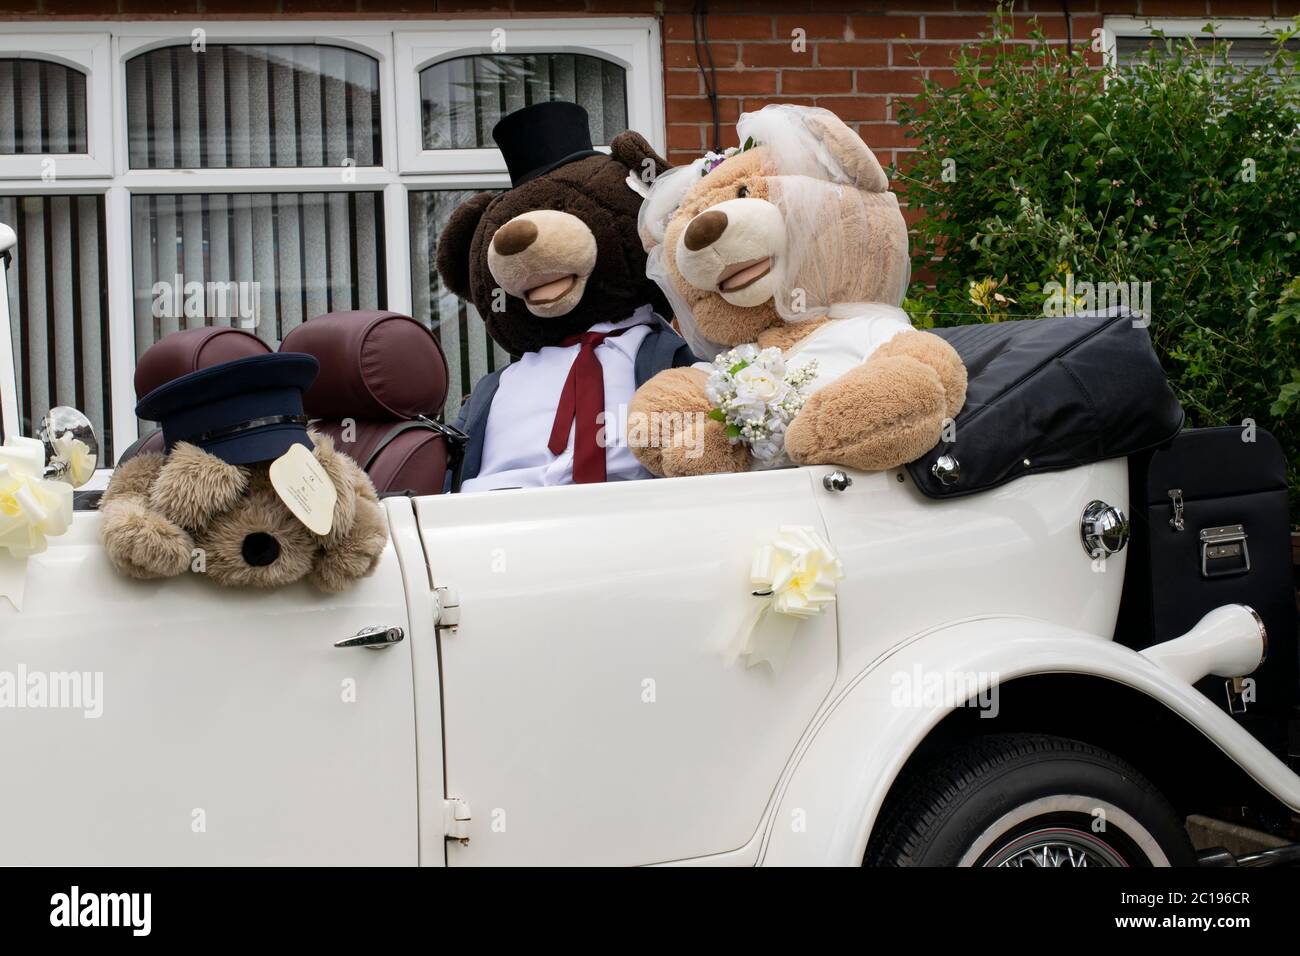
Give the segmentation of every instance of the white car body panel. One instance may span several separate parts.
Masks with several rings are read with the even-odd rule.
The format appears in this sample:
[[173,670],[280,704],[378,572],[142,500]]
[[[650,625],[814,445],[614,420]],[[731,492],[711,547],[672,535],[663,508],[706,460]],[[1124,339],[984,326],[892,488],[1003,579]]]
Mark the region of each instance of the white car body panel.
[[1101,499],[1128,511],[1127,462],[1115,460],[1065,471],[1028,476],[978,494],[943,501],[927,500],[901,471],[852,474],[854,484],[844,493],[819,492],[818,498],[832,542],[843,560],[846,577],[839,584],[837,606],[842,644],[841,681],[850,681],[889,647],[929,628],[979,615],[1029,616],[1105,636],[1112,634],[1122,591],[1126,553],[1095,561],[1089,559],[1080,538],[1080,515],[1090,500]]
[[[77,710],[0,708],[0,863],[706,864],[857,863],[894,775],[948,706],[893,707],[894,674],[955,671],[1012,676],[1057,672],[1097,674],[1145,692],[1188,719],[1284,803],[1300,809],[1300,780],[1189,685],[1109,639],[1123,583],[1123,555],[1097,566],[1080,546],[1079,514],[1093,497],[1126,507],[1126,467],[1121,460],[1022,479],[954,502],[925,500],[900,473],[858,474],[844,493],[823,488],[826,467],[711,477],[386,500],[392,542],[377,572],[340,596],[322,596],[304,583],[273,592],[223,590],[196,575],[159,582],[130,581],[113,571],[98,540],[98,515],[79,512],[71,531],[29,562],[23,612],[0,600],[0,670],[103,672],[104,715],[88,720]],[[747,578],[752,555],[783,524],[809,524],[828,538],[846,567],[835,611],[803,625],[782,670],[728,663],[723,650],[757,606]],[[333,642],[376,624],[403,626],[407,640],[382,651],[334,648]],[[451,588],[459,602],[459,626],[440,633],[437,588]],[[465,843],[446,841],[448,796],[463,803]]]
[[441,496],[417,500],[417,515],[436,586],[453,586],[462,602],[459,632],[442,640],[448,794],[471,803],[470,845],[450,845],[448,864],[542,863],[645,864],[729,851],[754,837],[782,769],[837,676],[835,616],[828,614],[805,624],[781,672],[727,664],[723,648],[758,606],[747,581],[754,551],[783,524],[820,525],[811,470],[793,469],[744,475]]
[[71,530],[29,561],[23,611],[0,599],[0,671],[102,673],[102,716],[88,719],[77,709],[0,707],[0,862],[7,864],[413,864],[417,862],[416,776],[410,644],[379,652],[331,645],[373,623],[409,627],[399,560],[390,545],[376,573],[341,595],[320,595],[305,582],[272,592],[220,589],[197,574],[152,583],[131,580],[113,570],[98,538],[99,514],[78,512]]
[[[1144,656],[1104,638],[1038,620],[994,617],[955,624],[918,636],[878,660],[839,695],[819,718],[783,788],[761,858],[764,865],[861,865],[872,826],[888,790],[910,753],[953,707],[899,706],[896,696],[897,676],[915,672],[954,671],[980,675],[979,690],[989,687],[990,677],[1004,684],[1022,676],[1051,673],[1091,675],[1121,683],[1151,697],[1186,719],[1275,797],[1294,810],[1300,810],[1300,779],[1248,732],[1191,685],[1176,678]],[[805,825],[799,829],[790,824],[796,819]]]

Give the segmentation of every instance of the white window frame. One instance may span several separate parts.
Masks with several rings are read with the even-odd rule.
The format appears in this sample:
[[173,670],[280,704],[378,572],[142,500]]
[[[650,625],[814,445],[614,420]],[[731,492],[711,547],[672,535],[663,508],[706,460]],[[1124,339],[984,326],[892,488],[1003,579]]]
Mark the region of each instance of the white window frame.
[[112,175],[113,130],[111,95],[104,85],[94,80],[111,69],[109,35],[103,32],[51,32],[49,25],[41,25],[41,33],[30,33],[13,29],[18,24],[6,24],[4,32],[0,34],[0,57],[52,62],[71,68],[86,76],[87,153],[16,154],[0,156],[0,188],[4,188],[3,180],[20,179],[99,177]]
[[1118,69],[1117,42],[1118,37],[1151,37],[1157,30],[1169,37],[1196,37],[1206,35],[1205,27],[1212,26],[1216,35],[1223,39],[1246,38],[1258,39],[1268,37],[1271,32],[1292,26],[1291,20],[1260,17],[1206,18],[1186,17],[1147,18],[1107,16],[1103,20],[1103,63],[1108,70]]
[[[88,69],[87,107],[89,156],[58,156],[56,182],[41,181],[39,157],[11,164],[18,172],[8,177],[0,160],[0,192],[15,194],[104,194],[109,320],[109,365],[115,454],[138,438],[134,390],[135,346],[130,197],[141,194],[354,191],[383,192],[386,308],[409,314],[412,308],[408,192],[413,190],[494,189],[509,186],[504,164],[497,150],[456,150],[443,157],[422,149],[418,69],[438,59],[492,52],[582,52],[616,61],[627,69],[628,127],[640,131],[663,154],[665,137],[660,31],[657,18],[629,16],[531,19],[310,20],[9,22],[0,38],[0,55],[14,50]],[[175,43],[191,44],[196,29],[204,30],[206,43],[316,43],[355,49],[379,61],[382,165],[360,167],[132,170],[127,157],[126,62],[135,55]],[[492,29],[506,29],[507,50],[492,50]],[[2,385],[12,394],[15,382],[12,377]]]
[[[421,71],[438,62],[473,55],[511,55],[544,52],[594,55],[617,64],[627,70],[627,128],[646,132],[647,138],[658,151],[663,153],[664,104],[661,72],[653,68],[660,49],[657,20],[640,18],[597,19],[462,21],[440,25],[435,31],[402,31],[394,37],[399,115],[416,119],[399,125],[399,162],[404,173],[491,173],[506,170],[498,149],[424,150],[419,75]],[[646,77],[649,82],[637,82],[637,77]]]

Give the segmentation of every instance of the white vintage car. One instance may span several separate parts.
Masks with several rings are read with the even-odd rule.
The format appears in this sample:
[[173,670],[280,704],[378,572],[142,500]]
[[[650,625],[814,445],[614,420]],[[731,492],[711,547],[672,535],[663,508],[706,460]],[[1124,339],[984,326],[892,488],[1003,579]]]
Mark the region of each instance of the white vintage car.
[[[1300,776],[1192,684],[1205,675],[1246,676],[1264,657],[1266,638],[1257,616],[1239,604],[1217,609],[1187,635],[1138,652],[1112,641],[1127,560],[1115,511],[1129,508],[1126,462],[1122,458],[1025,478],[952,502],[925,498],[903,470],[868,474],[812,466],[751,474],[383,500],[392,539],[376,572],[341,595],[321,595],[303,583],[272,592],[222,590],[198,574],[145,583],[116,574],[100,544],[97,512],[78,511],[70,530],[28,561],[21,612],[0,598],[0,672],[10,673],[11,696],[0,709],[0,862],[7,864],[707,864],[1163,865],[1196,862],[1186,818],[1249,802],[1265,811],[1300,810]],[[833,610],[802,624],[783,667],[743,666],[717,651],[755,610],[749,571],[755,547],[784,524],[812,527],[837,551],[845,571]],[[1283,847],[1241,861],[1271,862],[1291,852]],[[33,675],[47,687],[40,702],[29,692]]]

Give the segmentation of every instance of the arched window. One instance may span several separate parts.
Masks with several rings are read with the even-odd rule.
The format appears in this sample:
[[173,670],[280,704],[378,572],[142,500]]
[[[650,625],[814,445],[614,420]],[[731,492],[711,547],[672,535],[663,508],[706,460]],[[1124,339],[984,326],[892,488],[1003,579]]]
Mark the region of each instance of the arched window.
[[343,47],[311,44],[208,44],[198,52],[189,45],[166,46],[137,55],[126,63],[128,155],[132,169],[265,168],[278,167],[371,166],[382,165],[379,68],[376,58]]
[[493,54],[463,56],[441,61],[419,71],[423,145],[426,150],[494,147],[490,130],[503,115],[536,102],[559,100],[578,103],[588,111],[593,144],[606,145],[618,133],[628,128],[626,70],[618,64],[592,55],[568,53]]
[[0,155],[35,154],[83,154],[87,151],[86,76],[79,70],[53,61],[22,57],[0,57]]

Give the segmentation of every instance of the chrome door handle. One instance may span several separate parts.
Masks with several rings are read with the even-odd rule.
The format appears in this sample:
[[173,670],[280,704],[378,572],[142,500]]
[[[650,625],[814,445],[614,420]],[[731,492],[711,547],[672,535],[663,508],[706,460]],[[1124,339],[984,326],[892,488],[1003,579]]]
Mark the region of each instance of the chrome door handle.
[[404,639],[404,633],[402,628],[397,626],[372,626],[361,629],[355,636],[334,642],[336,648],[363,647],[373,650],[378,650],[386,648]]

